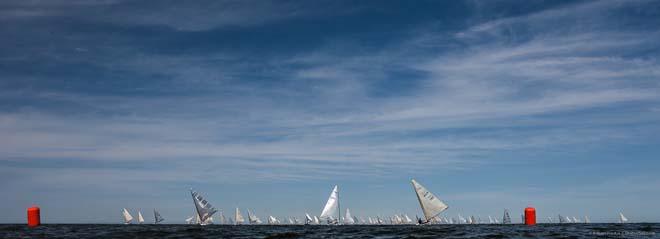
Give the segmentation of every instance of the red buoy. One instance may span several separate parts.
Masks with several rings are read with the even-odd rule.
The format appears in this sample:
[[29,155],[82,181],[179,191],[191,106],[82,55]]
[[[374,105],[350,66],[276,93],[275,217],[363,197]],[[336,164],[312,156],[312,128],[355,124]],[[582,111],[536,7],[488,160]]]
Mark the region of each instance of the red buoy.
[[525,224],[528,225],[535,225],[536,223],[536,213],[535,208],[531,207],[527,207],[526,209],[525,207],[524,214]]
[[33,206],[27,209],[27,214],[28,226],[31,227],[36,227],[40,225],[40,208],[36,206]]

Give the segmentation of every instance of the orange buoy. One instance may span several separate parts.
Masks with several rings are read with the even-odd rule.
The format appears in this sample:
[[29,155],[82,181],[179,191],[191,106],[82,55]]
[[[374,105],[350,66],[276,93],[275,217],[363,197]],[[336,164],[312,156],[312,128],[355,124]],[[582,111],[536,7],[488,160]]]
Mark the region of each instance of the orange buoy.
[[531,207],[527,207],[526,209],[525,207],[524,214],[525,224],[528,225],[535,225],[536,223],[536,213],[535,208]]
[[40,225],[40,208],[36,206],[33,206],[27,209],[27,214],[28,226],[31,227],[36,227]]

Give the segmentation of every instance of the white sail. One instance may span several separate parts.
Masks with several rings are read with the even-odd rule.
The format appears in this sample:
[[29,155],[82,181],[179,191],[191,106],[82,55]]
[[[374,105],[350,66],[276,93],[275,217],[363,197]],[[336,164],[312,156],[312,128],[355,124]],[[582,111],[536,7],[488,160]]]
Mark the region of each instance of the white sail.
[[494,223],[494,222],[491,216],[489,214],[488,216],[489,222],[490,224]]
[[565,218],[568,223],[572,223],[573,221],[567,216],[565,216]]
[[573,216],[572,218],[574,223],[579,223],[580,222],[578,218],[577,220],[577,218]]
[[144,223],[144,219],[140,211],[138,211],[138,223],[140,224]]
[[314,216],[314,224],[320,224],[320,221],[318,217],[316,216]]
[[314,221],[311,216],[307,213],[305,215],[306,219],[305,217],[305,224],[309,224],[313,222],[314,222]]
[[584,223],[590,223],[590,218],[589,220],[588,216],[585,216],[584,219]]
[[414,189],[427,222],[432,218],[436,216],[449,207],[432,193],[413,179],[411,181]]
[[290,224],[294,224],[294,222],[292,218],[290,217],[288,217],[288,223]]
[[620,223],[624,223],[628,222],[628,220],[620,211],[619,216],[619,221]]
[[193,220],[195,219],[195,216],[192,216],[188,218],[184,221],[188,224],[193,224]]
[[207,219],[211,218],[213,214],[217,212],[217,209],[216,209],[206,200],[197,192],[191,189],[191,193],[197,213],[200,219],[197,223],[204,225],[206,224]]
[[279,221],[273,216],[269,216],[268,219],[268,224],[277,224]]
[[467,221],[467,220],[459,214],[458,213],[458,217],[459,223],[463,224],[468,222]]
[[235,224],[242,224],[244,221],[244,219],[241,213],[240,212],[239,208],[236,208],[235,213]]
[[404,215],[406,223],[412,223],[413,222],[409,217],[407,214]]
[[248,219],[250,224],[261,224],[262,222],[257,216],[248,209],[247,212],[248,210]]
[[227,220],[224,214],[221,213],[220,217],[221,223],[222,224],[227,224]]
[[154,209],[154,224],[160,223],[160,222],[164,221],[164,219],[160,214],[159,212]]
[[132,215],[130,214],[126,208],[123,208],[122,212],[123,220],[124,218],[124,223],[127,224],[131,223],[131,222],[133,219]]
[[335,186],[331,193],[325,206],[322,211],[321,215],[319,217],[322,219],[327,218],[325,219],[330,218],[337,212],[338,208],[338,186],[335,185]]
[[353,217],[351,216],[349,208],[348,209],[347,207],[345,216],[344,221],[344,223],[347,224],[351,224],[355,223],[355,221]]

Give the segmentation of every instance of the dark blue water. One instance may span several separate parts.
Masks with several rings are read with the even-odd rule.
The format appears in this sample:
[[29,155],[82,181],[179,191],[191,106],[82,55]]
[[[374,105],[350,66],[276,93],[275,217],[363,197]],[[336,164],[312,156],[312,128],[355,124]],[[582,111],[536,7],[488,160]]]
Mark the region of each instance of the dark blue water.
[[409,225],[377,225],[325,226],[319,225],[313,226],[291,225],[287,226],[249,225],[238,226],[224,225],[210,225],[206,226],[186,225],[115,225],[93,224],[50,224],[31,229],[24,225],[0,225],[0,238],[660,238],[660,224],[655,223],[629,224],[594,224],[540,224],[535,226],[515,225],[427,225],[423,226]]

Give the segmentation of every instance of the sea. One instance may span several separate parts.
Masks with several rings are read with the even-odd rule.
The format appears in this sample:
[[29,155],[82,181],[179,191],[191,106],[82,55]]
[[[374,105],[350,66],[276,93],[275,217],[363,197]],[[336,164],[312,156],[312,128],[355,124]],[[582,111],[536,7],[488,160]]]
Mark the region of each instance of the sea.
[[425,225],[421,226],[413,225],[344,225],[338,226],[316,225],[281,225],[277,226],[265,225],[208,225],[204,226],[167,224],[153,225],[84,224],[50,224],[42,225],[36,228],[29,228],[23,224],[8,224],[0,225],[0,238],[274,238],[426,238],[660,238],[660,223],[642,223],[608,224],[591,223],[589,224],[541,224],[530,226],[519,224],[504,225],[500,224],[479,224],[475,225],[455,224]]

